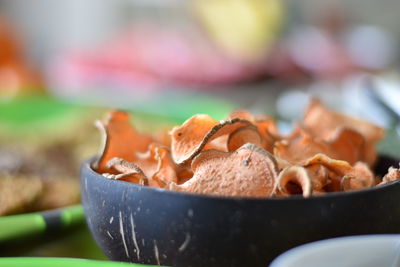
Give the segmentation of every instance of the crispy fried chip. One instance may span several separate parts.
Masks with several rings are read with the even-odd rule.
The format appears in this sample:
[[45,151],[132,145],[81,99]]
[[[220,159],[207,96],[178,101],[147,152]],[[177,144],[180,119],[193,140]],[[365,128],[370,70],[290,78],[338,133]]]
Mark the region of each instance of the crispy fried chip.
[[228,152],[227,143],[228,143],[228,139],[230,135],[223,135],[212,140],[206,144],[202,150],[208,150],[212,149],[221,151]]
[[383,177],[382,182],[379,184],[383,184],[397,180],[399,180],[400,178],[400,169],[392,167],[390,167],[387,174]]
[[208,150],[200,153],[192,162],[192,168],[194,175],[191,179],[181,185],[171,184],[171,189],[181,191],[214,195],[227,196],[267,197],[271,195],[278,172],[276,160],[268,152],[252,144],[245,144],[234,152],[224,152],[213,150]]
[[331,147],[337,154],[337,159],[346,161],[352,165],[359,161],[364,159],[365,147],[365,138],[359,133],[351,129],[345,128],[338,128],[330,143]]
[[272,152],[275,141],[280,139],[281,137],[275,122],[271,117],[259,115],[255,116],[248,112],[244,110],[238,110],[231,113],[228,118],[232,119],[237,118],[247,120],[254,124],[258,129],[258,131],[262,138],[263,143],[262,146],[265,149],[270,152]]
[[329,170],[339,175],[340,175],[344,176],[352,171],[352,167],[349,163],[345,161],[337,160],[331,158],[324,154],[316,154],[316,155],[303,161],[301,165],[305,167],[318,164],[324,166]]
[[301,165],[304,160],[308,158],[312,157],[320,153],[327,155],[335,157],[335,153],[328,144],[314,139],[314,138],[303,129],[297,128],[293,134],[289,138],[275,143],[273,151],[274,151],[274,156],[287,160],[293,164],[297,164]]
[[343,191],[356,190],[365,188],[373,186],[375,182],[375,178],[372,172],[366,164],[362,162],[357,162],[354,166],[352,171],[344,176],[343,177],[341,182],[341,186]]
[[305,197],[309,197],[312,194],[313,188],[312,180],[309,174],[305,168],[298,166],[291,166],[282,170],[279,175],[276,181],[275,190],[274,190],[276,195],[284,195],[301,194]]
[[236,131],[229,135],[229,137],[227,141],[227,147],[229,152],[235,151],[242,146],[247,143],[251,143],[261,147],[262,145],[262,138],[257,130],[257,127],[251,125],[241,128],[237,129]]
[[[357,190],[400,179],[400,169],[391,168],[388,173],[382,180],[374,175],[370,168],[376,159],[375,145],[383,136],[383,130],[371,124],[336,113],[326,108],[318,101],[313,100],[310,104],[305,115],[303,124],[295,127],[291,134],[284,136],[280,135],[274,120],[266,116],[255,116],[244,110],[235,111],[229,115],[227,120],[219,122],[207,115],[202,114],[191,117],[181,125],[173,128],[166,137],[165,132],[154,138],[137,133],[129,123],[129,118],[125,112],[113,111],[106,122],[98,125],[105,135],[105,144],[100,158],[97,163],[97,171],[110,179],[125,180],[133,183],[187,192],[211,195],[253,197],[287,196],[300,193],[305,197],[331,192]],[[273,156],[268,151],[273,151]]]
[[305,113],[303,120],[304,125],[311,131],[313,135],[317,136],[325,140],[330,140],[335,130],[338,126],[348,128],[357,131],[361,134],[366,138],[368,142],[375,143],[384,137],[384,130],[381,128],[368,122],[350,117],[343,114],[337,113],[330,110],[323,105],[322,105],[320,101],[314,99],[310,103]]
[[167,148],[162,145],[155,143],[151,143],[153,144],[150,144],[147,151],[142,153],[135,153],[135,160],[131,163],[133,163],[138,166],[149,180],[149,184],[153,185],[158,185],[160,186],[164,184],[157,182],[155,183],[157,184],[153,184],[152,178],[158,170],[161,164],[160,152],[168,150],[168,148]]
[[184,164],[200,153],[207,143],[221,136],[229,134],[242,127],[252,124],[248,121],[240,119],[235,119],[218,122],[207,115],[201,114],[192,117],[185,122],[180,126],[173,128],[171,132],[172,140],[171,145],[172,157],[175,163],[180,164]]
[[312,100],[309,105],[305,113],[303,120],[304,126],[310,131],[312,135],[320,138],[326,141],[331,141],[334,137],[336,129],[339,127],[351,129],[361,134],[366,140],[366,155],[364,155],[366,161],[369,165],[373,165],[376,159],[376,154],[373,153],[374,149],[373,148],[376,143],[384,137],[384,130],[381,128],[365,121],[360,120],[337,113],[330,110],[323,105],[317,100]]
[[162,185],[162,187],[169,187],[169,184],[173,182],[176,183],[178,182],[177,171],[177,167],[173,161],[168,148],[162,147],[161,147],[157,150],[156,157],[156,158],[158,162],[157,168],[154,174],[151,176],[151,180],[153,180]]
[[103,173],[103,175],[107,178],[112,179],[121,180],[134,183],[137,184],[145,185],[148,183],[148,179],[141,169],[136,165],[123,159],[119,158],[113,158],[108,162],[106,167],[109,169],[113,169],[119,172],[119,174],[115,174]]
[[330,183],[329,175],[329,171],[324,166],[320,165],[311,165],[306,167],[305,167],[309,174],[311,178],[313,186],[313,195],[317,193],[322,193],[326,190],[323,189]]
[[113,171],[106,167],[108,161],[115,157],[123,158],[124,160],[132,162],[135,158],[135,152],[143,152],[147,150],[148,146],[153,140],[150,136],[138,133],[131,125],[129,121],[129,116],[126,112],[118,111],[113,111],[109,113],[105,122],[96,122],[96,124],[102,133],[103,135],[103,144],[98,161],[94,164],[93,168],[102,173],[107,172],[111,172]]

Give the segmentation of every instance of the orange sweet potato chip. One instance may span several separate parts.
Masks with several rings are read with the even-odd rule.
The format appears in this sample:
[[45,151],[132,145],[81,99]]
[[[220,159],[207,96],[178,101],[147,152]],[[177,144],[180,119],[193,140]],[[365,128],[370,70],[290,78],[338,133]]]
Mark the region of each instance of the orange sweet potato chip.
[[354,166],[352,171],[344,176],[343,177],[341,183],[342,189],[343,191],[356,190],[365,188],[373,186],[375,182],[375,178],[372,172],[366,164],[362,162],[357,162]]
[[326,190],[324,188],[331,182],[329,176],[329,171],[324,166],[315,164],[317,165],[311,165],[304,168],[308,171],[308,172],[311,178],[313,186],[313,195],[318,193],[322,193]]
[[323,142],[315,139],[303,129],[297,128],[293,134],[289,138],[275,143],[273,152],[275,156],[286,160],[294,164],[301,164],[304,160],[314,156],[320,153],[331,156],[335,157],[335,153],[327,143]]
[[242,128],[240,128],[235,131],[228,136],[227,145],[228,151],[233,152],[231,151],[235,151],[242,146],[247,143],[251,143],[261,147],[262,145],[262,138],[257,129],[254,125],[250,125]]
[[164,185],[161,187],[169,187],[169,184],[173,182],[176,183],[178,182],[177,169],[177,167],[173,161],[170,153],[169,149],[168,149],[164,147],[160,147],[157,152],[156,154],[156,158],[158,162],[158,164],[155,172],[152,177],[152,180],[156,181],[159,184]]
[[320,153],[310,158],[304,160],[301,164],[303,166],[308,167],[306,166],[317,165],[315,164],[321,165],[325,167],[329,170],[339,175],[345,175],[351,172],[352,171],[352,167],[349,163],[345,161],[337,160],[331,158],[324,154]]
[[302,125],[297,125],[290,135],[284,136],[280,135],[274,120],[266,116],[255,116],[247,111],[241,110],[231,113],[226,121],[217,121],[207,115],[202,114],[191,117],[181,125],[173,128],[167,136],[165,131],[155,138],[139,133],[130,125],[128,115],[120,111],[111,112],[107,120],[97,124],[105,137],[100,157],[94,167],[100,173],[110,179],[122,180],[138,184],[171,189],[184,192],[224,196],[259,197],[286,196],[297,194],[307,197],[330,192],[362,189],[400,179],[400,169],[390,168],[388,174],[381,179],[375,176],[370,168],[376,160],[375,144],[383,137],[383,130],[377,126],[333,112],[317,101],[312,101],[308,108]]
[[135,152],[143,152],[147,150],[148,145],[152,142],[152,137],[138,133],[131,125],[129,120],[129,116],[126,112],[118,111],[113,111],[108,114],[107,119],[103,122],[99,121],[95,123],[102,133],[103,137],[103,143],[100,154],[100,157],[93,167],[98,171],[102,173],[107,172],[112,172],[106,165],[108,161],[115,157],[119,157],[131,162],[135,159]]
[[298,166],[291,166],[282,170],[279,175],[277,179],[274,191],[276,195],[289,195],[302,193],[305,198],[311,195],[313,190],[313,185],[312,180],[308,172],[305,168]]
[[104,176],[111,179],[121,180],[137,184],[145,185],[148,183],[148,179],[141,169],[136,165],[123,159],[119,158],[113,158],[106,164],[107,169],[113,169],[119,172],[119,174],[109,174],[107,173],[102,175]]
[[351,129],[345,128],[338,128],[332,139],[330,143],[331,148],[337,154],[337,159],[346,161],[352,165],[359,161],[364,159],[366,151],[365,150],[365,146],[366,142],[364,137],[359,133]]
[[311,131],[313,135],[317,136],[325,140],[330,140],[336,128],[341,127],[352,129],[357,131],[365,137],[368,142],[375,143],[384,137],[384,130],[381,128],[365,121],[357,119],[338,113],[332,111],[327,108],[319,101],[314,99],[310,103],[305,113],[303,120],[303,124]]
[[390,167],[387,174],[383,177],[382,182],[379,184],[383,184],[397,180],[399,180],[400,178],[400,169],[392,167]]
[[272,152],[274,143],[275,141],[280,139],[281,137],[275,122],[271,117],[265,116],[260,115],[256,116],[246,111],[242,110],[238,110],[231,113],[231,114],[227,117],[231,119],[236,118],[247,120],[254,124],[258,129],[258,131],[262,138],[263,143],[262,146],[265,149],[270,152]]
[[172,160],[170,155],[169,148],[157,143],[153,143],[149,145],[149,146],[147,151],[142,153],[135,153],[135,158],[133,162],[132,162],[142,170],[146,177],[148,177],[149,183],[150,186],[159,187],[165,187],[172,181],[177,182],[176,173],[176,167]]
[[276,160],[268,152],[252,144],[245,144],[234,152],[224,152],[213,150],[208,150],[200,153],[192,162],[192,168],[194,175],[191,179],[181,185],[171,184],[171,189],[181,191],[196,193],[225,196],[239,196],[266,197],[271,195],[278,172]]
[[192,117],[185,122],[180,126],[173,128],[171,132],[172,139],[171,146],[172,156],[175,163],[180,164],[184,164],[200,153],[207,143],[221,136],[229,134],[242,127],[252,124],[248,121],[240,119],[235,119],[218,122],[207,115],[200,114]]
[[322,105],[320,101],[316,100],[312,100],[309,105],[305,113],[303,120],[304,126],[310,131],[312,135],[329,142],[334,138],[335,132],[338,127],[351,129],[361,134],[366,139],[366,156],[365,154],[366,161],[369,165],[373,165],[376,159],[376,154],[370,152],[374,152],[373,146],[384,137],[384,130],[381,128],[365,121],[360,120],[341,114],[332,111]]

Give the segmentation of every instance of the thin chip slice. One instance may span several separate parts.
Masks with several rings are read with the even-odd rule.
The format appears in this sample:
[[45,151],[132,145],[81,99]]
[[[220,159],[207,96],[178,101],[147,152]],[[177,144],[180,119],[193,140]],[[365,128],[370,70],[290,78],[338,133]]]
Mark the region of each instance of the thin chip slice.
[[298,166],[290,166],[281,171],[276,181],[275,191],[277,195],[286,195],[301,194],[305,197],[311,196],[313,191],[313,185],[312,180],[309,174],[305,168]]
[[228,196],[257,197],[267,197],[271,195],[278,172],[277,164],[273,156],[263,149],[258,147],[253,144],[245,144],[234,152],[224,152],[213,150],[208,150],[200,153],[192,162],[192,168],[194,175],[191,179],[181,185],[171,184],[171,189],[181,191],[211,195]]
[[212,149],[221,151],[228,152],[228,148],[227,146],[229,135],[223,135],[212,140],[207,143],[202,150],[208,150]]
[[371,166],[376,162],[376,153],[374,153],[374,147],[378,141],[382,139],[385,133],[383,129],[368,122],[337,113],[330,110],[323,105],[317,100],[312,100],[309,105],[305,113],[303,120],[304,126],[310,131],[312,135],[328,142],[333,139],[337,129],[339,127],[351,129],[361,134],[366,139],[365,161]]
[[178,180],[177,184],[182,184],[184,183],[193,177],[193,172],[191,168],[190,167],[186,167],[184,168],[178,169],[177,174]]
[[293,166],[290,162],[284,159],[282,159],[278,157],[274,156],[275,160],[276,159],[278,166],[278,170],[280,171],[287,167]]
[[171,150],[173,159],[176,164],[184,164],[193,159],[196,155],[200,153],[207,143],[221,136],[229,134],[242,127],[252,124],[248,121],[240,119],[235,119],[218,122],[207,115],[201,114],[192,117],[185,122],[180,126],[173,128],[171,132],[172,137]]
[[237,118],[247,120],[253,122],[255,121],[254,115],[249,112],[245,110],[235,110],[228,115],[228,119],[233,119]]
[[370,169],[368,165],[362,162],[357,162],[354,166],[352,171],[344,176],[341,183],[343,192],[344,191],[357,190],[370,187],[374,185],[375,185],[375,179],[374,175]]
[[306,167],[305,167],[307,171],[311,178],[313,186],[313,195],[317,192],[323,193],[325,191],[324,189],[330,182],[329,175],[329,171],[324,166],[320,165],[311,165]]
[[382,182],[379,184],[385,184],[389,182],[395,181],[400,179],[400,169],[398,168],[390,167],[387,174],[383,177]]
[[160,155],[161,151],[168,150],[168,148],[162,145],[155,143],[151,143],[149,146],[147,151],[143,153],[135,153],[135,159],[132,163],[136,165],[142,170],[146,177],[147,177],[151,180],[154,175],[158,170],[158,168],[160,164]]
[[120,173],[116,175],[114,174],[103,173],[103,175],[107,178],[126,181],[129,182],[142,185],[147,185],[148,183],[148,179],[141,169],[136,165],[123,159],[119,158],[112,158],[107,164],[107,168],[109,169],[113,169],[119,172]]
[[126,112],[118,111],[113,111],[108,114],[108,118],[103,122],[96,122],[97,126],[102,133],[103,137],[103,144],[98,161],[93,166],[94,169],[101,173],[110,172],[114,172],[106,167],[108,161],[115,157],[119,157],[131,162],[135,160],[135,152],[145,152],[153,139],[149,136],[138,133],[131,125],[129,120],[129,116]]
[[227,141],[227,147],[229,152],[235,151],[242,146],[247,143],[251,143],[256,145],[260,147],[262,146],[262,138],[257,129],[254,125],[250,125],[242,128],[237,129],[236,131],[229,135],[229,137]]
[[161,147],[160,147],[157,152],[156,156],[158,163],[157,168],[151,179],[152,180],[156,181],[160,186],[161,183],[162,187],[169,187],[169,184],[173,182],[176,183],[178,182],[177,171],[177,167],[174,163],[170,154],[170,152],[167,148]]
[[172,157],[176,163],[180,164],[188,160],[197,152],[202,149],[201,145],[205,137],[208,133],[214,126],[218,125],[218,121],[215,120],[209,116],[204,114],[199,114],[192,117],[187,120],[180,126],[174,127],[171,131],[171,141]]
[[336,157],[336,155],[329,145],[324,142],[317,140],[304,130],[302,129],[297,129],[294,134],[287,139],[280,141],[275,143],[273,151],[274,151],[274,156],[284,159],[295,165],[302,165],[304,160],[312,157],[318,154],[324,154],[334,158]]
[[249,112],[245,110],[237,110],[229,114],[228,119],[232,119],[237,118],[247,120],[251,122],[261,129],[259,129],[261,133],[261,135],[263,130],[267,130],[268,132],[274,136],[280,136],[280,134],[278,128],[274,119],[268,116],[264,115],[254,115]]
[[281,137],[276,124],[275,120],[268,116],[258,115],[254,115],[247,111],[243,110],[238,110],[231,113],[228,118],[232,119],[237,118],[247,120],[254,124],[257,128],[259,133],[262,137],[263,141],[262,147],[268,151],[272,153],[274,142],[282,138]]
[[325,167],[330,171],[335,173],[341,176],[343,176],[352,172],[353,168],[352,167],[349,163],[345,161],[337,160],[331,158],[324,154],[316,154],[316,155],[303,161],[301,165],[305,167],[313,165],[321,165]]
[[381,128],[368,122],[350,117],[343,114],[337,113],[327,108],[318,100],[313,99],[310,103],[305,113],[303,120],[304,125],[311,131],[314,136],[317,136],[325,140],[330,140],[335,133],[335,130],[338,126],[348,128],[357,131],[365,137],[368,142],[375,143],[383,138],[384,134],[384,130]]
[[352,165],[359,161],[363,160],[365,156],[365,138],[359,133],[351,129],[345,128],[338,128],[332,139],[330,143],[331,148],[335,151],[337,155],[337,159],[346,161]]

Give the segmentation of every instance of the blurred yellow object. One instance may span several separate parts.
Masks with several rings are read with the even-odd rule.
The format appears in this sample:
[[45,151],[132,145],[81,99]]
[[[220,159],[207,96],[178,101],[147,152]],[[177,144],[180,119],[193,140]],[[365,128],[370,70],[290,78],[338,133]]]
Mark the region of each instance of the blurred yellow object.
[[211,38],[226,52],[232,56],[238,57],[242,60],[247,60],[254,61],[267,52],[272,43],[277,39],[284,20],[284,7],[281,0],[197,0],[193,2],[193,11]]

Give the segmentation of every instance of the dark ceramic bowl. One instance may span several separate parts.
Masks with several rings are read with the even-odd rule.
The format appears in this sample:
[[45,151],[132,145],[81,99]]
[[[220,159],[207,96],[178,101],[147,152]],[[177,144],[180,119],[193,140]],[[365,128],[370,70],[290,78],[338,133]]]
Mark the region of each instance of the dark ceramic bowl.
[[[309,242],[328,238],[351,235],[390,233],[400,233],[400,182],[396,181],[385,185],[359,191],[332,193],[321,196],[308,198],[294,197],[278,199],[264,199],[213,197],[145,187],[126,182],[107,179],[92,170],[89,161],[83,164],[81,175],[82,198],[88,224],[96,241],[107,256],[113,260],[182,267],[228,267],[266,266],[279,254],[293,247]],[[379,175],[385,173],[389,166],[398,166],[398,161],[385,157],[381,157],[376,170]]]

